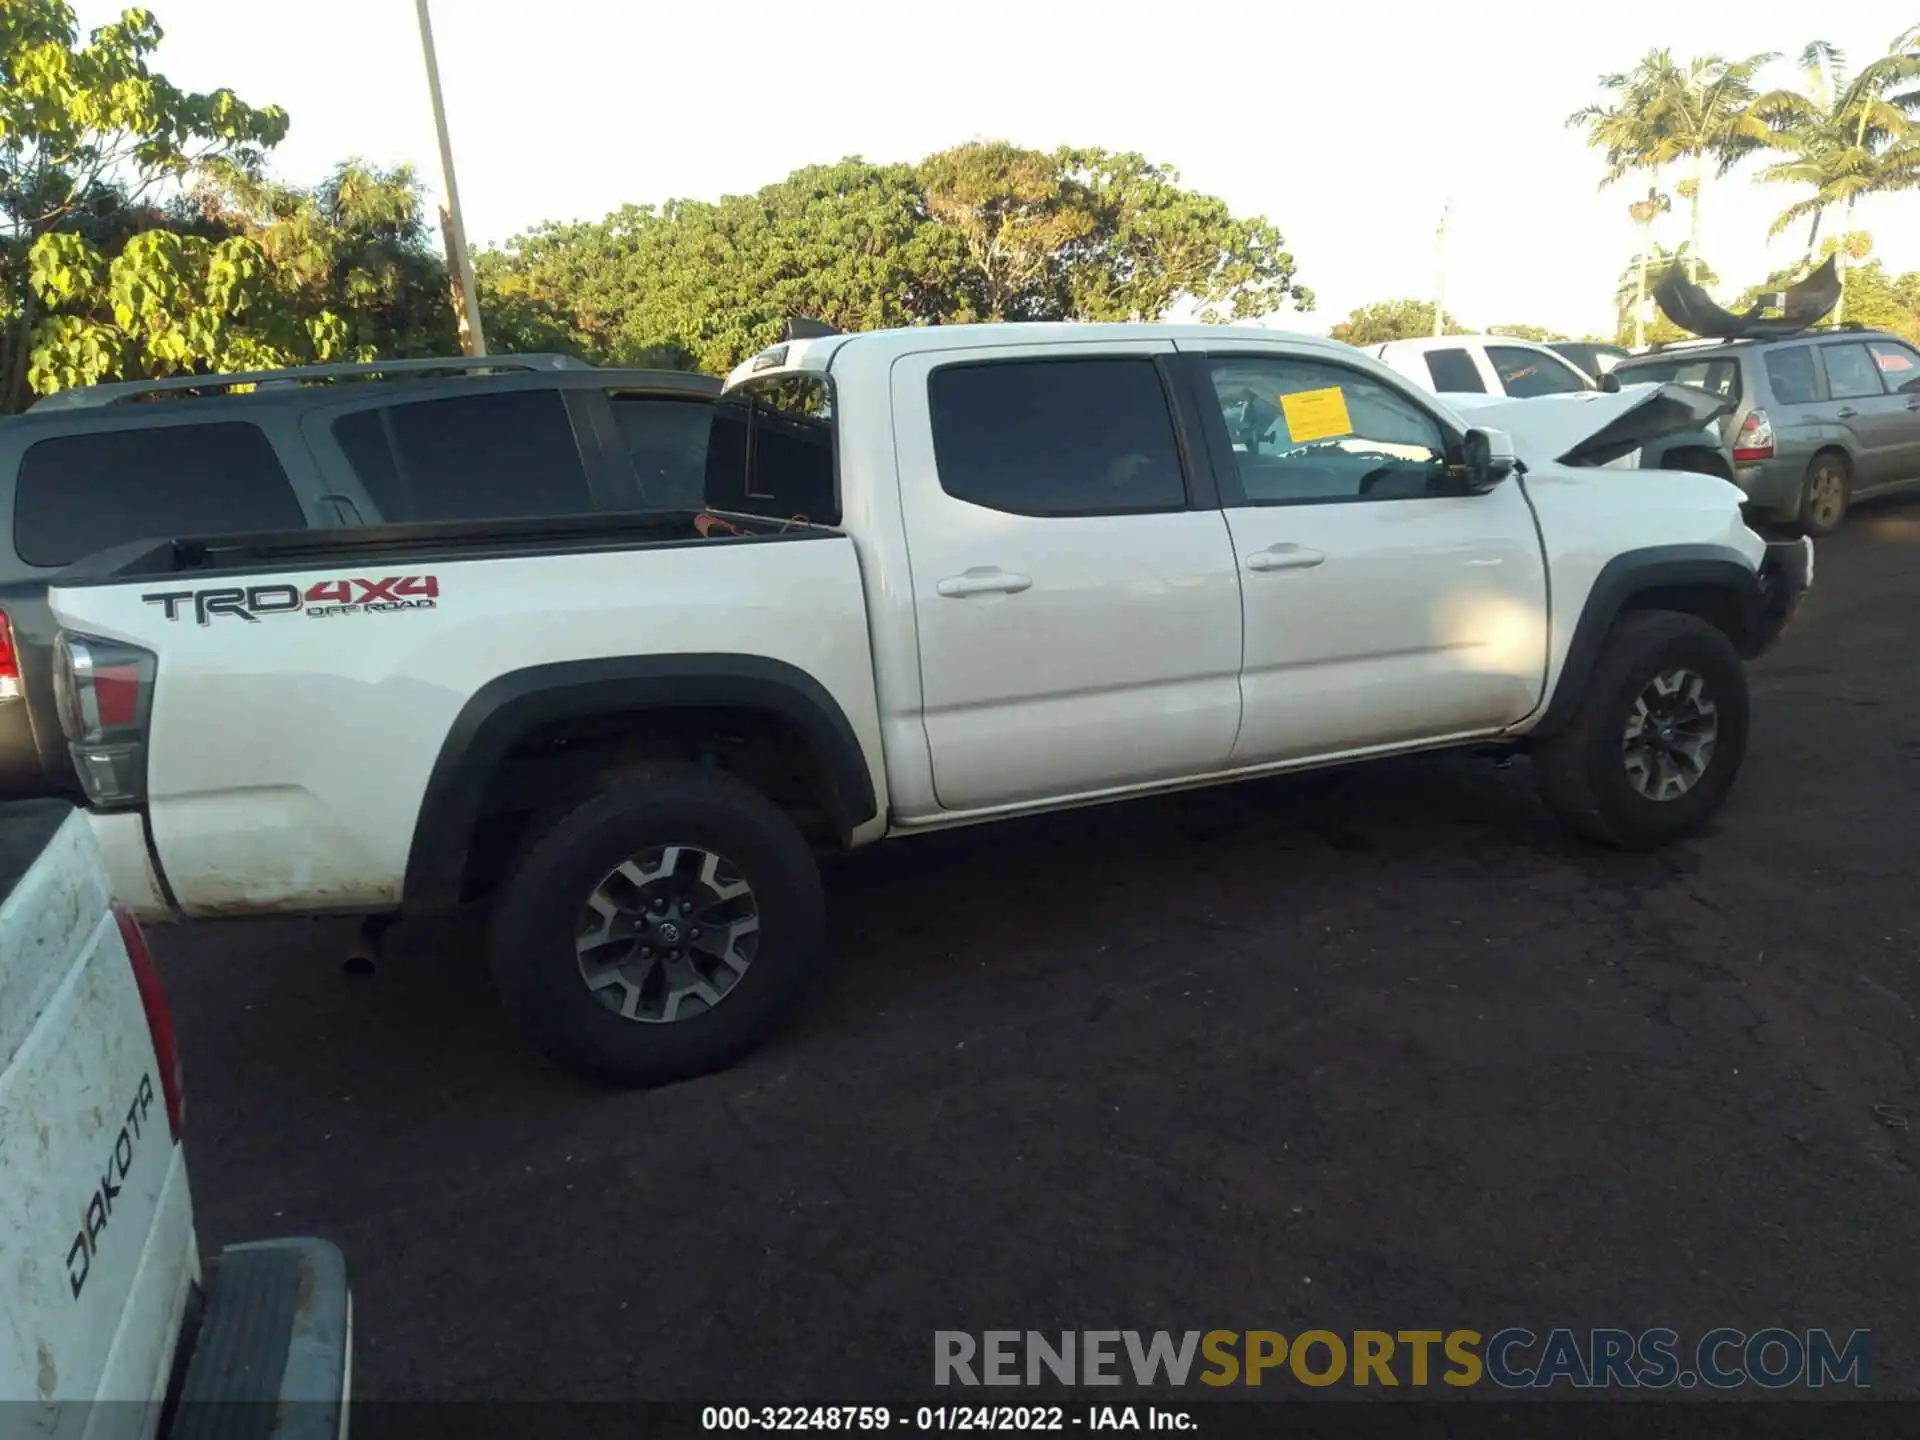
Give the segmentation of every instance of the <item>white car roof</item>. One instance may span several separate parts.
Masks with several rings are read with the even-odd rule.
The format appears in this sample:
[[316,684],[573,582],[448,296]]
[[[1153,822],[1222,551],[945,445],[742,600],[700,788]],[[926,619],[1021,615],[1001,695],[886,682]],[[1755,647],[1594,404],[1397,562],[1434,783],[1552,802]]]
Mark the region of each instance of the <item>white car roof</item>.
[[1159,323],[988,323],[896,328],[789,341],[766,348],[737,367],[726,378],[728,388],[766,371],[823,373],[841,348],[852,347],[892,354],[1062,343],[1111,343],[1146,340],[1203,341],[1216,345],[1241,341],[1277,343],[1351,360],[1357,348],[1326,337],[1256,326]]
[[1516,347],[1553,353],[1548,345],[1515,337],[1491,334],[1454,334],[1438,337],[1409,338],[1380,343],[1372,348],[1378,353],[1397,351],[1416,354],[1436,349],[1455,348],[1471,344]]

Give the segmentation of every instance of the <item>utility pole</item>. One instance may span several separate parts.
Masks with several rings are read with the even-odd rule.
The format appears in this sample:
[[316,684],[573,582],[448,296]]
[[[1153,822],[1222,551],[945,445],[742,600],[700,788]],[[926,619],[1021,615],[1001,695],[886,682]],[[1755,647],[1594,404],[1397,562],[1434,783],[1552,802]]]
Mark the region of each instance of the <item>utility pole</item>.
[[1450,196],[1443,204],[1436,230],[1436,261],[1433,336],[1439,339],[1444,333],[1444,309],[1446,293],[1445,233],[1452,200]]
[[454,165],[427,0],[415,0],[439,147],[446,204],[441,207],[440,218],[453,286],[453,303],[463,352],[471,356],[486,356],[487,349],[459,198]]
[[1641,239],[1638,258],[1634,324],[1634,350],[1639,351],[1645,348],[1648,305],[1648,269],[1653,240],[1653,222],[1658,215],[1671,207],[1671,200],[1657,191],[1657,185],[1650,185],[1645,201],[1633,202],[1629,207],[1630,216],[1641,228]]

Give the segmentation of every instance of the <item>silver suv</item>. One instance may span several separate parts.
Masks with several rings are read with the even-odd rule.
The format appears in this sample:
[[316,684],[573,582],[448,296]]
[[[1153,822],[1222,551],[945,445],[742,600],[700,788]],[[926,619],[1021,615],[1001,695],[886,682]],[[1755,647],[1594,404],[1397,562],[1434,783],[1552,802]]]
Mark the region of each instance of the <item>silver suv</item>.
[[1895,335],[1857,327],[1842,327],[1767,339],[1684,342],[1620,361],[1608,379],[1623,384],[1663,381],[1699,386],[1733,402],[1720,423],[1733,452],[1736,479],[1757,515],[1819,538],[1840,526],[1854,500],[1920,486],[1920,350]]

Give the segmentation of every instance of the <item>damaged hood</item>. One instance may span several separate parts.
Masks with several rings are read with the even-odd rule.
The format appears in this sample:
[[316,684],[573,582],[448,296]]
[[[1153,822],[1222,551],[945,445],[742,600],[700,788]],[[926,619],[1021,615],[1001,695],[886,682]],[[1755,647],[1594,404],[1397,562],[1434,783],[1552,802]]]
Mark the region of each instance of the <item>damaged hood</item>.
[[1442,398],[1468,425],[1503,430],[1511,437],[1516,456],[1537,463],[1546,460],[1569,466],[1606,466],[1657,440],[1704,428],[1730,408],[1731,402],[1697,387],[1672,383],[1624,385],[1616,392],[1586,391],[1520,399],[1487,395],[1449,395]]

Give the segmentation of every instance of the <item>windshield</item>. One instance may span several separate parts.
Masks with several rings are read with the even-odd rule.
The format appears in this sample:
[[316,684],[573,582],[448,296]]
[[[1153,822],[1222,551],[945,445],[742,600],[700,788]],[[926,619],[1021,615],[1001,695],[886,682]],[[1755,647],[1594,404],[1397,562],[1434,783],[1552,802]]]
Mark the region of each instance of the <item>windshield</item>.
[[1738,360],[1730,357],[1676,357],[1623,364],[1614,371],[1621,384],[1676,383],[1694,386],[1726,399],[1738,399],[1740,395]]

